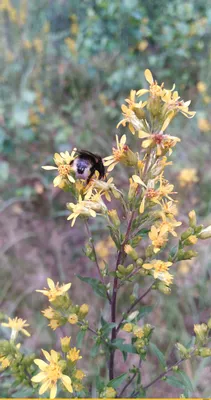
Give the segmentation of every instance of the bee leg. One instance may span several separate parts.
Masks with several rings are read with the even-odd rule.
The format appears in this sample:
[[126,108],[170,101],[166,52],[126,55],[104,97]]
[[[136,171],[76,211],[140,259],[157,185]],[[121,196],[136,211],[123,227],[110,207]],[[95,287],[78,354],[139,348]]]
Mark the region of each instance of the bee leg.
[[95,170],[96,170],[94,166],[90,168],[90,174],[87,179],[86,183],[88,184],[90,181],[95,172]]

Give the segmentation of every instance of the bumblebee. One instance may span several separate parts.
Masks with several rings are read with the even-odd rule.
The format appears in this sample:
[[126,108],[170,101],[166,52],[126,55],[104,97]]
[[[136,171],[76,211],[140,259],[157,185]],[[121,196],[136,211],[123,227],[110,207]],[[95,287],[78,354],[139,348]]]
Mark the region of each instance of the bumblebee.
[[97,155],[85,150],[77,150],[76,153],[77,157],[71,162],[72,168],[74,169],[76,176],[76,178],[86,180],[87,185],[88,184],[95,173],[97,170],[99,174],[99,179],[102,179],[105,175],[105,168],[103,164],[102,158],[98,155]]

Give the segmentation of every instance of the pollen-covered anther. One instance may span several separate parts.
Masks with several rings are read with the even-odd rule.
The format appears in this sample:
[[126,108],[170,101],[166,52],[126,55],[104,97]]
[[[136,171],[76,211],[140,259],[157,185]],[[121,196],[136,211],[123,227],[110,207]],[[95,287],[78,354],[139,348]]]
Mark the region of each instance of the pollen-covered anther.
[[145,196],[150,199],[156,197],[158,195],[156,190],[152,189],[154,188],[149,188],[146,193]]
[[157,144],[161,144],[163,140],[163,134],[159,133],[158,134],[154,134],[153,137],[154,142]]
[[58,168],[59,175],[64,176],[68,175],[69,174],[71,170],[71,166],[69,165],[60,165]]

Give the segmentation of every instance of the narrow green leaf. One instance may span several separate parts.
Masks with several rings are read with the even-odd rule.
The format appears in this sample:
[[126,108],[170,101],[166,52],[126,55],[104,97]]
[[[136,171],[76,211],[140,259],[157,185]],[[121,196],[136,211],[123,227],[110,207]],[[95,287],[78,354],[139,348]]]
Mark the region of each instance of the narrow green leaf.
[[193,392],[194,390],[194,389],[192,385],[192,381],[191,383],[190,379],[184,371],[178,370],[177,375],[179,375],[184,383],[185,387],[186,386],[189,391]]
[[167,377],[166,381],[164,382],[166,382],[170,385],[175,387],[184,389],[185,386],[184,383],[173,376],[168,376],[170,377]]
[[137,351],[135,347],[131,344],[127,344],[121,343],[118,341],[113,341],[112,344],[113,345],[118,349],[123,352],[135,354],[137,354]]
[[122,383],[126,378],[127,377],[127,373],[123,373],[125,374],[122,374],[119,376],[113,379],[109,382],[107,386],[111,387],[115,389],[117,389]]
[[76,339],[76,346],[80,348],[82,344],[84,337],[86,333],[86,331],[82,331],[82,330],[78,332]]
[[94,358],[97,354],[100,346],[98,343],[95,343],[91,350],[90,355],[90,356]]
[[163,354],[158,348],[155,344],[151,343],[150,342],[150,346],[149,346],[152,353],[156,356],[163,368],[167,367],[166,366],[166,362],[165,358]]
[[106,289],[104,285],[98,280],[94,278],[87,277],[83,277],[79,275],[76,276],[80,279],[80,280],[89,284],[97,295],[104,298],[105,299],[107,298],[106,291]]

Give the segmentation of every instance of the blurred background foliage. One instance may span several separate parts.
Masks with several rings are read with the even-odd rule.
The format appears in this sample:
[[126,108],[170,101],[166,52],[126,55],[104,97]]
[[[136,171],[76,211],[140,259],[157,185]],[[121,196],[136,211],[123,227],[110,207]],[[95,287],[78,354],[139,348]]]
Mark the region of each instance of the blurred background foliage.
[[[166,0],[85,0],[81,2],[74,0],[51,1],[47,0],[1,0],[0,9],[0,186],[1,193],[0,210],[1,215],[0,252],[1,261],[0,278],[0,301],[2,311],[9,315],[27,318],[31,326],[32,338],[26,340],[26,347],[38,352],[41,347],[55,346],[55,337],[71,333],[66,329],[51,332],[39,310],[47,304],[34,290],[45,285],[47,276],[60,281],[73,282],[71,292],[76,301],[85,302],[92,298],[90,319],[98,321],[102,304],[95,300],[76,277],[76,273],[95,276],[94,266],[88,263],[82,251],[87,236],[79,220],[72,230],[66,220],[65,204],[70,198],[52,187],[52,175],[42,172],[40,166],[51,161],[53,153],[71,149],[75,146],[97,152],[104,157],[110,154],[121,112],[120,106],[131,89],[139,89],[145,85],[143,72],[148,67],[159,82],[165,81],[166,87],[171,87],[174,82],[182,98],[192,100],[192,110],[197,110],[197,116],[191,121],[180,117],[178,122],[174,123],[171,132],[182,139],[172,157],[174,163],[170,171],[169,177],[179,194],[179,218],[186,227],[188,211],[194,208],[205,225],[211,224],[211,96],[210,92],[211,58],[211,0],[170,1]],[[209,244],[198,245],[199,259],[178,264],[176,284],[170,297],[150,295],[147,301],[156,307],[156,313],[149,317],[157,327],[155,341],[171,360],[175,357],[172,347],[176,340],[188,342],[193,332],[193,324],[205,321],[211,313],[210,291],[210,273],[211,257]],[[191,365],[187,360],[185,368],[193,382],[194,396],[211,397],[209,381],[210,362],[206,359]],[[98,220],[92,226],[99,255],[103,261],[112,262],[113,247],[106,230]],[[148,395],[159,397],[171,397],[180,395],[181,389],[170,389],[166,383],[160,383],[156,390],[152,388]],[[0,397],[18,396],[4,379],[1,383]],[[95,370],[89,371],[90,360],[84,348],[83,360],[91,386]],[[159,368],[152,354],[142,378]],[[123,186],[126,181],[125,172],[119,169],[118,185]],[[121,357],[115,361],[120,373],[125,371]],[[103,368],[103,362],[98,354],[96,368]],[[127,293],[123,293],[120,308],[127,300]]]

